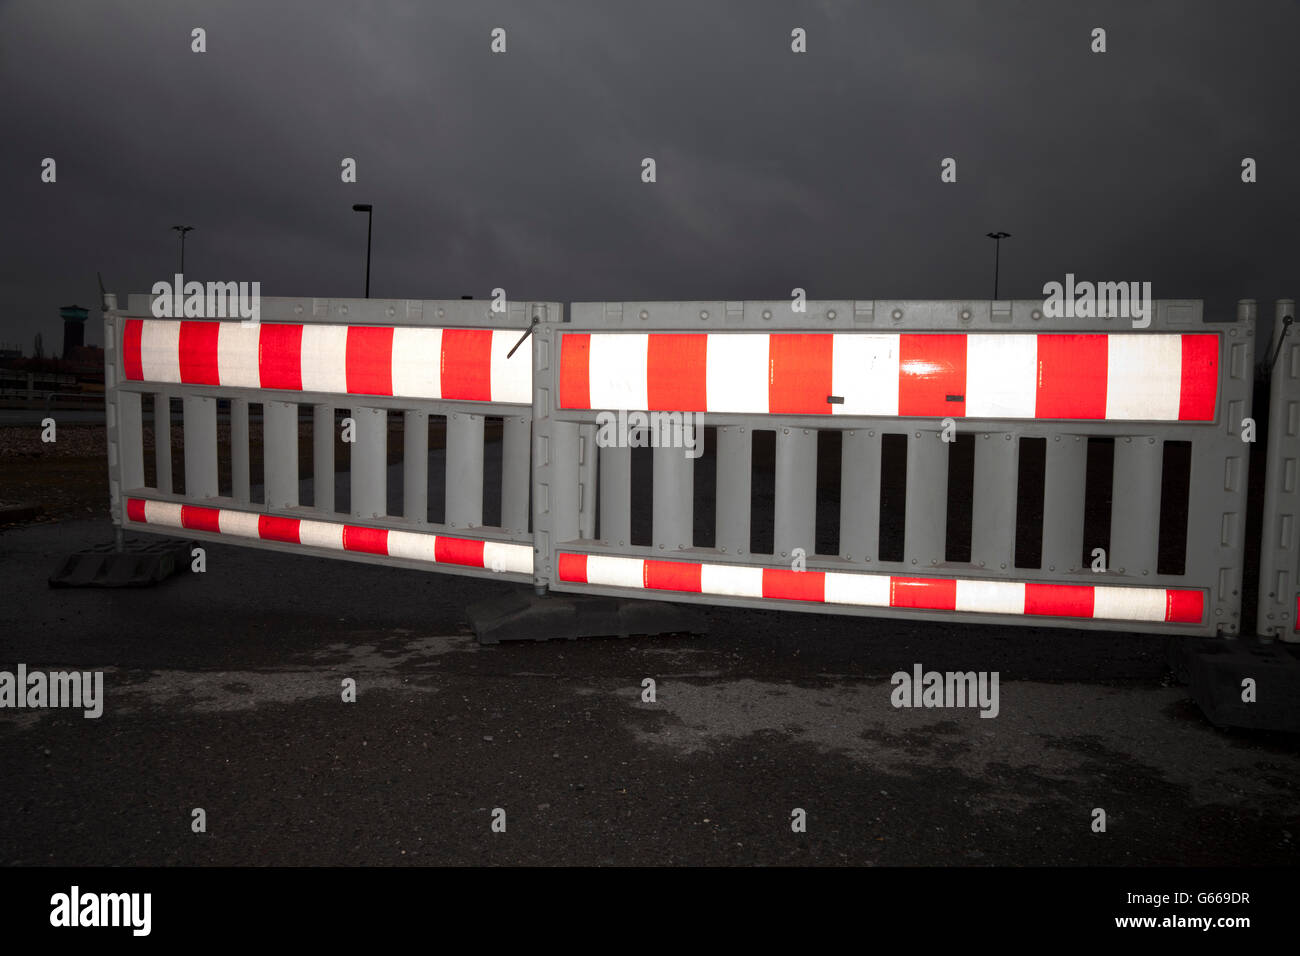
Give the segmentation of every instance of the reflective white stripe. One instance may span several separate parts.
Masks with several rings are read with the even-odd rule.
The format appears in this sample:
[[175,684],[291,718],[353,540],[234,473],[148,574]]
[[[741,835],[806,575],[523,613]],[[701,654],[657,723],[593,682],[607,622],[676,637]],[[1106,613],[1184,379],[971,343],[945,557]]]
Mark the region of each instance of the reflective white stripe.
[[219,513],[218,527],[221,534],[227,534],[255,539],[259,538],[259,518],[258,514],[221,509]]
[[837,333],[833,335],[832,356],[832,394],[844,398],[844,403],[830,405],[831,414],[896,416],[898,412],[900,355],[898,334],[843,334]]
[[890,575],[856,574],[838,572],[826,572],[824,579],[824,603],[850,604],[887,607],[890,603]]
[[957,579],[956,585],[955,610],[960,611],[1012,614],[1023,614],[1025,606],[1025,584],[1021,582],[1007,582],[987,580],[971,580]]
[[309,520],[300,520],[299,525],[299,540],[302,545],[338,550],[343,550],[343,526],[339,524]]
[[182,505],[174,503],[146,500],[144,508],[146,523],[179,528],[183,527],[182,518]]
[[1182,341],[1180,335],[1134,333],[1108,335],[1108,361],[1106,418],[1111,419],[1150,420],[1178,420],[1181,388],[1181,357]]
[[763,597],[763,568],[753,567],[703,564],[701,571],[701,591],[704,593],[742,597]]
[[224,387],[260,388],[259,352],[260,344],[260,327],[256,325],[245,325],[235,322],[221,322],[218,331],[218,368],[220,384]]
[[304,324],[302,330],[301,351],[300,355],[302,390],[329,393],[338,393],[347,391],[346,360],[347,326],[335,325],[316,325]]
[[589,388],[590,408],[608,410],[646,410],[648,406],[647,391],[648,334],[591,334],[589,350]]
[[146,320],[142,323],[141,346],[141,364],[143,380],[164,383],[180,383],[179,341],[180,321]]
[[394,396],[417,398],[441,399],[441,365],[442,329],[398,327],[394,329],[391,356],[391,372],[392,392]]
[[524,404],[532,404],[531,362],[532,350],[530,341],[525,340],[511,358],[507,359],[507,354],[519,341],[523,331],[516,330],[493,330],[491,346],[490,391],[491,401]]
[[1147,621],[1165,621],[1167,595],[1165,589],[1109,587],[1098,586],[1094,588],[1094,603],[1093,618],[1100,619]]
[[965,398],[965,414],[969,417],[1007,418],[1034,418],[1036,410],[1037,336],[1031,334],[972,334],[967,337],[967,372]]
[[436,535],[390,530],[387,539],[387,549],[389,557],[428,562],[435,562]]
[[708,334],[706,349],[706,383],[707,411],[712,412],[736,412],[767,413],[769,406],[769,336],[765,334]]
[[643,559],[624,558],[595,555],[588,555],[586,563],[587,583],[619,587],[644,588]]
[[485,568],[499,572],[513,572],[531,574],[533,569],[533,552],[530,547],[489,541],[484,544],[483,560]]

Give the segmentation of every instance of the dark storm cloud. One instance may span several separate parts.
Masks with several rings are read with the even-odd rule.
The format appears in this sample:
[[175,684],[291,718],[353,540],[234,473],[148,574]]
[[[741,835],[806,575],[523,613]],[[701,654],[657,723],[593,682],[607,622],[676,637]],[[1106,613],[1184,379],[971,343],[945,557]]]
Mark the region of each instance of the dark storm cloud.
[[[304,3],[11,3],[0,8],[0,70],[6,143],[0,162],[4,214],[1,339],[29,345],[37,330],[57,346],[57,306],[94,303],[96,269],[114,292],[143,291],[176,267],[175,223],[191,223],[186,272],[195,278],[261,280],[264,295],[358,296],[363,284],[365,221],[350,204],[375,203],[373,294],[400,297],[484,296],[500,285],[515,299],[782,298],[797,284],[814,297],[988,297],[992,228],[1014,234],[1003,246],[1002,296],[1036,296],[1045,282],[1072,270],[1082,278],[1152,280],[1156,297],[1202,297],[1220,311],[1239,298],[1297,294],[1300,98],[1291,49],[1300,21],[1293,3],[1044,4],[1040,3],[597,3]],[[1259,184],[1240,183],[1241,157],[1259,160]],[[1089,53],[1091,27],[1107,28],[1109,53]],[[58,184],[39,183],[40,160],[58,159]],[[358,159],[359,183],[339,182],[342,157]],[[807,29],[809,53],[790,53],[790,29]],[[190,53],[190,28],[207,29],[208,53]],[[508,30],[508,53],[490,54],[489,31]],[[958,183],[939,182],[939,161],[957,158]],[[658,183],[640,183],[640,160],[658,162]]]

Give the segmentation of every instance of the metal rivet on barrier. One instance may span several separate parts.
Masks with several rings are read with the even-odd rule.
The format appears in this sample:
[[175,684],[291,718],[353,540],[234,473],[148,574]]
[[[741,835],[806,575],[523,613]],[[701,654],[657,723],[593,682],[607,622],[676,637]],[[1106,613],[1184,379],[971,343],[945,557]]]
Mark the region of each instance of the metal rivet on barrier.
[[985,566],[985,562],[984,561],[980,561],[979,564],[980,567],[984,567]]
[[708,319],[709,315],[708,311],[700,311],[700,319],[704,320]]
[[868,435],[870,437],[875,437],[875,433],[874,430],[869,430]]
[[1031,312],[1031,318],[1036,321],[1040,320],[1042,317],[1042,311],[1036,309]]
[[649,314],[647,310],[643,310],[639,313],[639,317],[643,320],[649,319]]
[[1149,570],[1145,569],[1142,572],[1144,576],[1149,574]]
[[921,433],[919,431],[915,433],[915,437],[919,438],[921,437]]
[[1149,444],[1154,444],[1155,440],[1153,437],[1148,439]]
[[295,307],[295,313],[300,314],[304,311],[302,304],[297,304]]
[[762,313],[762,319],[772,319],[772,314],[770,310],[764,310]]
[[914,565],[918,564],[917,563],[917,559],[912,559],[911,562]]
[[829,310],[827,313],[827,320],[833,320],[836,318],[836,314],[835,310]]
[[1007,566],[1006,563],[1001,563],[1000,566],[1001,569],[1005,570]]
[[445,317],[445,309],[441,308],[437,308],[437,314],[439,318]]
[[661,550],[663,550],[665,545],[661,544],[657,547]]
[[892,311],[891,315],[894,320],[900,320],[903,316],[903,312],[899,308]]
[[395,316],[395,307],[389,306],[386,313],[390,316]]
[[972,316],[970,310],[963,309],[960,313],[960,318],[963,320],[970,320]]
[[347,305],[343,305],[340,310],[342,314],[349,314],[349,308]]
[[1130,436],[1126,436],[1125,438],[1125,442],[1127,443],[1131,443],[1131,439],[1132,440]]
[[1049,571],[1055,571],[1055,569],[1054,565],[1050,566],[1049,567]]
[[783,429],[783,434],[789,434],[789,430],[790,429],[787,428]]
[[806,435],[809,434],[809,430],[808,429],[804,429],[802,433]]
[[1012,435],[1008,433],[1004,436],[1006,440],[1010,441],[1012,437]]

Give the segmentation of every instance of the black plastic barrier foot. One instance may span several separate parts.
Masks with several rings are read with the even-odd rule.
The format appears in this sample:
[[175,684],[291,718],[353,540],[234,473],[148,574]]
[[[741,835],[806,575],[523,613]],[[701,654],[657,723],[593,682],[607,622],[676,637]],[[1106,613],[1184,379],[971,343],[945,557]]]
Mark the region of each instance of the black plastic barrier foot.
[[652,635],[672,633],[707,634],[707,624],[703,614],[692,607],[662,602],[553,593],[540,597],[521,589],[504,598],[481,602],[467,608],[468,617],[480,644],[495,644],[505,641],[540,641],[605,636],[627,637],[634,634]]
[[188,564],[195,542],[170,539],[151,540],[127,539],[119,553],[113,543],[96,546],[64,557],[47,581],[51,587],[143,587],[158,584]]
[[1185,638],[1171,650],[1170,661],[1176,676],[1188,684],[1193,698],[1205,715],[1215,726],[1300,732],[1300,646],[1276,641],[1265,642],[1256,639]]

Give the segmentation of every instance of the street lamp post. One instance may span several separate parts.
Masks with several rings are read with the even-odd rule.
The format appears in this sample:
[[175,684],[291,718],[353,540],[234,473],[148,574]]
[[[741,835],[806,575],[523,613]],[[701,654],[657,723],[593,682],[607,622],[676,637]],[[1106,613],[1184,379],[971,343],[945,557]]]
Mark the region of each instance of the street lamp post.
[[186,225],[173,225],[173,230],[177,231],[179,235],[180,263],[180,274],[184,275],[184,256],[185,236],[187,232],[192,231],[194,227]]
[[365,291],[365,297],[369,299],[371,248],[371,244],[373,209],[372,204],[364,203],[359,203],[352,206],[354,211],[362,212],[366,212],[368,217],[367,238],[366,274]]
[[1000,231],[987,233],[987,237],[995,240],[995,267],[994,300],[998,300],[998,286],[1000,259],[1000,243],[1001,239],[1010,237],[1009,233]]

